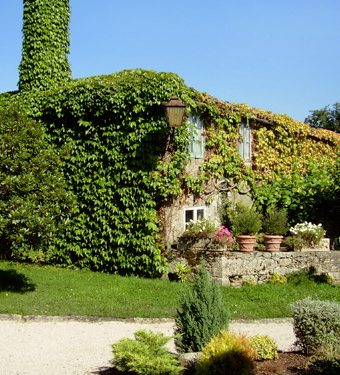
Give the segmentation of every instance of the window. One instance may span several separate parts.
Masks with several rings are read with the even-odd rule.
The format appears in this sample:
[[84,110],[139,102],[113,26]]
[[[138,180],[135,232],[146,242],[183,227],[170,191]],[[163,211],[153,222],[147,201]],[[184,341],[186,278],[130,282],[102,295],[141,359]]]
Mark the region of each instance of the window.
[[186,229],[191,220],[195,222],[195,221],[200,220],[206,218],[206,208],[204,207],[191,207],[193,208],[188,208],[184,209],[184,217],[185,229]]
[[192,132],[191,140],[189,145],[189,149],[190,155],[193,158],[203,158],[204,156],[204,149],[203,126],[203,122],[198,114],[192,114],[187,116],[187,121],[191,124],[190,128],[191,134]]
[[239,149],[241,156],[244,160],[246,162],[251,163],[252,156],[251,143],[251,130],[250,125],[242,122],[240,126],[240,130],[239,131],[242,138],[240,141],[239,145]]

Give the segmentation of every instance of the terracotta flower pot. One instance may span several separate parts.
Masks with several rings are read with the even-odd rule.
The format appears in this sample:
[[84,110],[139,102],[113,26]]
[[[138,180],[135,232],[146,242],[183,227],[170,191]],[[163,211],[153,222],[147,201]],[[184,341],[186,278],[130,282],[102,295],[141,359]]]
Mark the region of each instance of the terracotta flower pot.
[[252,252],[254,248],[257,236],[255,235],[240,235],[236,237],[239,247],[239,251],[246,252]]
[[264,239],[266,251],[271,252],[277,252],[281,249],[280,248],[283,238],[283,236],[279,235],[264,235]]

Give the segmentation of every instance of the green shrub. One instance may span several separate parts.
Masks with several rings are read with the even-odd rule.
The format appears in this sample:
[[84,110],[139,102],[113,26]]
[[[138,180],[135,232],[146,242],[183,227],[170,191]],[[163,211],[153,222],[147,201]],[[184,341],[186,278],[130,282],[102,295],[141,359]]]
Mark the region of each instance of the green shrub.
[[174,341],[179,352],[192,352],[201,351],[204,345],[210,340],[212,336],[217,334],[223,328],[227,328],[229,321],[229,312],[225,307],[223,302],[221,289],[218,284],[210,282],[210,277],[203,262],[199,269],[197,274],[194,279],[183,292],[179,301],[179,309],[177,310],[175,331],[178,336]]
[[261,230],[262,226],[262,215],[256,211],[252,208],[248,208],[243,210],[236,215],[233,220],[232,225],[232,232],[234,236],[241,235],[255,235]]
[[288,217],[287,210],[285,209],[279,209],[275,206],[268,211],[267,212],[264,218],[263,222],[262,229],[265,234],[274,235],[284,235],[287,233],[288,229],[287,223],[288,221]]
[[40,123],[28,118],[17,106],[0,107],[0,222],[1,256],[21,260],[37,262],[48,262],[56,254],[55,247],[57,239],[62,237],[69,222],[69,217],[75,210],[75,199],[68,189],[62,173],[62,162],[55,150],[48,142],[43,128]]
[[312,361],[308,364],[307,374],[310,375],[339,375],[340,373],[340,357],[336,358],[318,358]]
[[274,272],[270,277],[269,276],[268,282],[274,284],[280,284],[287,283],[287,279],[284,275],[280,275]]
[[250,341],[257,353],[257,357],[256,358],[260,360],[269,359],[277,359],[278,357],[278,346],[274,339],[273,339],[266,335],[265,336],[261,335],[257,335],[250,338]]
[[291,173],[287,173],[280,171],[274,179],[265,181],[254,186],[254,194],[255,200],[254,204],[259,210],[263,210],[275,204],[277,207],[287,207],[289,222],[293,224],[309,220],[314,220],[319,208],[327,202],[327,193],[334,184],[332,165],[325,166],[321,166],[318,160],[307,162],[307,170],[302,174],[298,167],[294,157]]
[[306,354],[314,354],[324,346],[332,346],[336,347],[340,345],[340,304],[336,302],[314,300],[308,298],[291,304],[292,314],[294,321],[294,331],[297,338],[297,344],[301,346],[303,350]]
[[310,268],[303,268],[298,271],[289,273],[287,274],[286,275],[288,283],[295,285],[306,284],[310,283],[312,281],[310,276],[310,272],[311,274]]
[[301,250],[303,247],[308,245],[308,244],[307,240],[306,240],[300,236],[286,236],[282,244],[290,251],[301,251]]
[[340,375],[340,346],[335,346],[331,344],[330,345],[326,344],[319,348],[316,353],[312,356],[307,365],[307,375]]
[[180,281],[183,282],[187,281],[189,275],[192,269],[192,268],[183,263],[177,263],[175,267],[174,272],[177,276]]
[[315,266],[310,266],[307,268],[305,268],[298,271],[287,274],[287,281],[292,284],[296,285],[303,284],[307,284],[311,282],[322,283],[329,284],[327,285],[332,285],[334,284],[334,280],[331,276],[326,273],[316,274],[317,270]]
[[183,369],[180,365],[175,355],[168,352],[164,345],[168,343],[172,338],[170,337],[166,337],[161,333],[153,333],[152,331],[140,330],[134,333],[135,340],[128,338],[124,338],[112,345],[114,354],[114,364],[118,370],[132,372],[143,375],[176,375]]
[[223,329],[220,334],[215,336],[207,343],[203,349],[203,354],[197,365],[197,375],[217,375],[221,374],[236,375],[248,375],[253,374],[254,360],[256,357],[256,351],[248,338],[244,335],[239,335],[235,333],[230,333]]

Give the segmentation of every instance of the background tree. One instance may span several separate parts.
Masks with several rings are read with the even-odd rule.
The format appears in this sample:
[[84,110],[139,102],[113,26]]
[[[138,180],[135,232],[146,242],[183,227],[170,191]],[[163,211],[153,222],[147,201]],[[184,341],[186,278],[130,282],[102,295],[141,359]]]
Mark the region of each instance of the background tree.
[[24,0],[23,19],[23,35],[22,58],[19,67],[19,89],[27,91],[32,90],[44,90],[62,85],[71,78],[71,69],[68,60],[70,42],[69,37],[70,8],[68,0]]
[[333,109],[328,105],[322,109],[318,110],[310,111],[311,115],[310,115],[305,119],[305,123],[307,123],[314,127],[318,128],[322,128],[330,130],[337,132],[340,132],[340,103],[338,102],[333,105]]

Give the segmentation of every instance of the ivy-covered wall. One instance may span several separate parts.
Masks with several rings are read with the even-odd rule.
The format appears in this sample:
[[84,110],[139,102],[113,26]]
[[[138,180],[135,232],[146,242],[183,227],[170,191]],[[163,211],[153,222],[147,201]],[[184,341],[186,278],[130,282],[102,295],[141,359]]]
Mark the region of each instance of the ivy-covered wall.
[[[321,129],[313,132],[309,126],[296,121],[285,115],[276,115],[247,106],[224,102],[186,86],[183,80],[175,74],[136,69],[120,72],[110,75],[74,80],[61,87],[38,93],[21,93],[11,96],[10,101],[19,101],[24,104],[29,115],[44,123],[51,141],[58,147],[68,144],[72,152],[62,171],[77,198],[78,212],[72,216],[68,232],[59,238],[58,261],[65,264],[125,274],[155,275],[163,272],[166,262],[163,256],[166,244],[164,207],[170,207],[175,201],[188,198],[194,202],[200,199],[211,203],[221,192],[233,190],[241,180],[258,187],[266,181],[273,181],[284,173],[289,176],[297,171],[302,175],[308,172],[311,161],[327,168],[336,161],[340,140],[337,134]],[[175,94],[188,105],[187,112],[200,112],[205,125],[206,153],[198,172],[191,174],[187,167],[190,160],[187,146],[190,138],[189,123],[175,130],[168,127],[161,103]],[[239,129],[241,121],[249,122],[253,130],[253,166],[248,168],[240,157],[237,144],[240,140]]]

